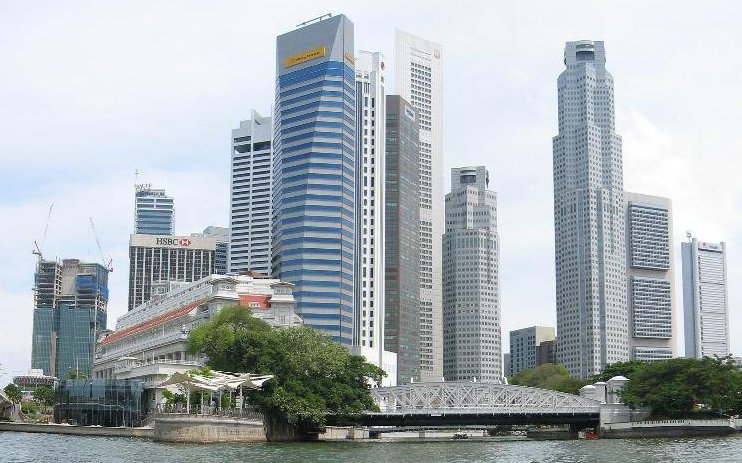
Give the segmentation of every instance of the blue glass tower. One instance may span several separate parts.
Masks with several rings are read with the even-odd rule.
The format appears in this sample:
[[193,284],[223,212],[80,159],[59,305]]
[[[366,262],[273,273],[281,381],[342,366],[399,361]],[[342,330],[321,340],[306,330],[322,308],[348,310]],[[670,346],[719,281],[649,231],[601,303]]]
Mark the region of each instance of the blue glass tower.
[[304,319],[305,325],[325,331],[334,341],[344,345],[352,345],[354,307],[356,152],[356,104],[353,44],[353,24],[343,14],[312,22],[277,38],[277,78],[274,133],[274,198],[272,270],[274,277],[295,284],[294,296],[297,300],[297,313]]
[[135,233],[139,234],[160,235],[174,235],[174,201],[172,197],[168,197],[163,189],[152,189],[150,184],[135,185],[135,214],[136,218],[135,229]]

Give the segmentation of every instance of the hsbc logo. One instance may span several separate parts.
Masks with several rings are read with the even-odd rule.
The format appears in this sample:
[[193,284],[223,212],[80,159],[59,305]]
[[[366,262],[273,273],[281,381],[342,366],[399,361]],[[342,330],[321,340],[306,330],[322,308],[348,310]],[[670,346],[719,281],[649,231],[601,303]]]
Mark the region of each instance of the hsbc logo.
[[156,238],[156,245],[167,246],[176,246],[187,247],[193,244],[191,240],[187,238]]

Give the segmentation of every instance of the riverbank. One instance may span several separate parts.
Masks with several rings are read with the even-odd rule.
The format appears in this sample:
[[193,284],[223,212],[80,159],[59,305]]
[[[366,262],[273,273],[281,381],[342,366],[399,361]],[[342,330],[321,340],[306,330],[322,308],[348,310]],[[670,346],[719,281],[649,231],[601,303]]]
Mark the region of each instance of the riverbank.
[[97,436],[118,437],[141,438],[154,438],[154,429],[149,427],[135,428],[117,427],[79,426],[75,426],[56,424],[40,424],[9,422],[0,422],[0,431],[55,434],[83,436]]
[[602,426],[599,435],[604,438],[667,438],[721,436],[735,433],[740,431],[734,419],[719,419],[717,420],[679,420],[647,421],[609,424]]

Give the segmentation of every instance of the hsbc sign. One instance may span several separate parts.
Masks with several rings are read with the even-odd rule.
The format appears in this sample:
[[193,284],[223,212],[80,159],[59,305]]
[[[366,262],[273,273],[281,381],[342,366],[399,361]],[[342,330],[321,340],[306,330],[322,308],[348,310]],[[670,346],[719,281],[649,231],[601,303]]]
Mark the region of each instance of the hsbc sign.
[[192,242],[189,238],[166,237],[159,238],[159,236],[156,240],[156,245],[163,246],[173,246],[186,247],[191,246]]
[[214,251],[216,248],[216,239],[212,237],[207,237],[198,235],[188,236],[156,235],[132,234],[130,240],[130,246],[137,247],[151,248],[149,247],[185,250],[195,250]]

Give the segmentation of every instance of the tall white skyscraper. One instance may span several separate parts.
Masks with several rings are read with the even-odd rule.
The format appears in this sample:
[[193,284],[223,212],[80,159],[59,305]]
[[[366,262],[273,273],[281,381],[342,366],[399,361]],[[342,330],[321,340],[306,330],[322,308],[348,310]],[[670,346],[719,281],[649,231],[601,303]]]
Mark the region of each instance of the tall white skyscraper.
[[615,131],[613,77],[606,71],[604,42],[583,40],[566,44],[564,56],[565,69],[558,78],[558,107],[559,133],[553,140],[557,332],[557,359],[574,377],[586,378],[600,372],[604,365],[629,360],[628,321],[626,289],[625,217],[623,187],[621,138]]
[[267,276],[271,274],[271,245],[272,183],[273,179],[272,118],[262,116],[254,109],[251,114],[251,119],[240,122],[240,127],[232,130],[231,176],[229,253],[228,272],[244,273],[248,271],[257,271]]
[[718,243],[702,242],[693,237],[689,242],[682,243],[681,248],[683,275],[683,297],[685,328],[685,356],[691,358],[711,357],[715,356],[724,357],[730,353],[726,264],[726,247],[724,242]]
[[666,198],[625,192],[626,211],[627,271],[627,290],[630,342],[630,358],[640,360],[663,360],[675,357],[675,311],[674,268],[672,250],[672,202]]
[[384,270],[385,208],[385,105],[384,56],[377,52],[359,51],[355,58],[357,139],[356,194],[356,256],[356,277],[358,281],[355,287],[355,316],[354,343],[356,350],[370,362],[386,370],[389,376],[385,380],[390,384],[396,384],[396,353],[384,352],[385,292]]
[[445,379],[451,381],[461,381],[475,379],[483,381],[501,381],[503,374],[502,364],[499,274],[499,242],[497,227],[496,193],[488,189],[489,179],[488,173],[484,167],[452,168],[451,191],[445,198],[446,232],[443,236],[443,343],[444,347],[443,368]]
[[396,89],[418,112],[419,120],[420,176],[420,364],[422,381],[439,381],[443,375],[441,264],[442,260],[441,240],[444,229],[443,206],[443,193],[442,86],[442,54],[440,45],[404,32],[396,31]]

